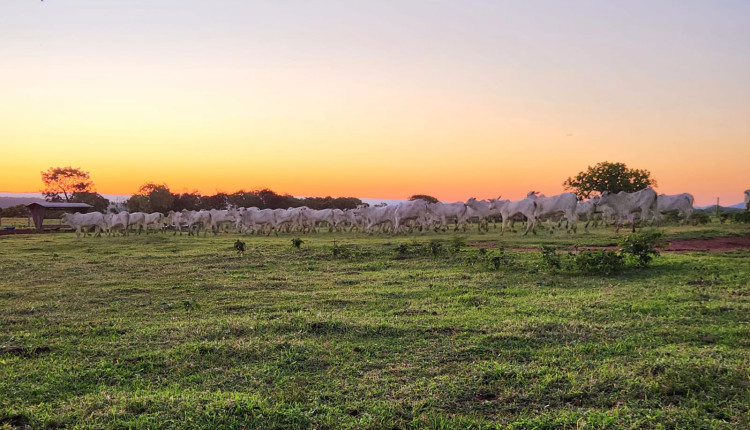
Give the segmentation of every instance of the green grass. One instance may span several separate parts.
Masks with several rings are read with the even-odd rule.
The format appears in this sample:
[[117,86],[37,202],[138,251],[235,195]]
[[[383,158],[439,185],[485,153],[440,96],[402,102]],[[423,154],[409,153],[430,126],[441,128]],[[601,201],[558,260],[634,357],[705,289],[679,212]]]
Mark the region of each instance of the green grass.
[[[601,277],[551,273],[539,268],[540,253],[508,251],[548,244],[556,246],[616,244],[617,238],[610,229],[592,229],[592,233],[521,236],[514,234],[461,234],[466,247],[432,256],[429,242],[440,239],[447,251],[455,235],[372,236],[344,234],[306,235],[300,250],[290,244],[294,235],[263,237],[225,235],[203,238],[163,235],[76,239],[73,233],[3,237],[0,242],[0,427],[173,428],[744,428],[750,427],[750,287],[750,251],[661,254],[648,269],[629,269],[617,276]],[[747,234],[747,226],[714,224],[702,227],[664,227],[666,238]],[[475,262],[479,244],[505,247],[508,257],[498,269]],[[239,237],[248,245],[240,258],[232,246]]]

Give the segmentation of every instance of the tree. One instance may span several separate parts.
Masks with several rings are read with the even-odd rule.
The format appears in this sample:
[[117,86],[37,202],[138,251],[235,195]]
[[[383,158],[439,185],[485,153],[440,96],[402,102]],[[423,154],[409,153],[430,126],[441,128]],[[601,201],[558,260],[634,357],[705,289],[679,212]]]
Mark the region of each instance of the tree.
[[426,201],[430,203],[437,203],[438,199],[434,197],[429,195],[420,194],[416,194],[409,197],[408,201],[422,200]]
[[575,192],[579,198],[589,198],[592,193],[607,191],[613,193],[617,193],[621,191],[630,192],[634,192],[649,187],[656,187],[656,181],[651,177],[651,173],[647,170],[637,169],[630,169],[623,163],[612,163],[605,161],[597,164],[593,167],[589,166],[587,170],[579,173],[575,177],[567,179],[563,184],[566,190],[570,190]]
[[84,171],[79,168],[69,167],[51,167],[45,172],[41,172],[42,180],[44,184],[44,188],[41,192],[47,201],[54,202],[69,202],[74,193],[87,192],[89,193],[94,192],[94,185],[90,178],[89,172]]
[[191,192],[185,192],[178,195],[173,193],[173,201],[174,201],[172,210],[176,211],[187,210],[191,210],[195,211],[201,208],[201,196],[196,190]]
[[99,194],[94,192],[75,192],[71,197],[70,201],[78,203],[85,203],[93,206],[94,210],[100,212],[105,212],[109,206],[110,201]]
[[252,192],[248,192],[244,190],[239,190],[234,193],[230,194],[227,198],[229,204],[238,207],[243,207],[247,208],[254,207],[262,207],[263,203],[262,199],[256,194]]
[[172,209],[174,202],[174,196],[166,184],[156,184],[151,182],[147,182],[140,187],[137,193],[132,196],[126,203],[129,211],[160,212],[165,214]]
[[228,199],[228,194],[219,192],[214,195],[210,196],[202,196],[200,202],[201,200],[201,209],[208,210],[214,209],[215,210],[222,210],[227,209],[229,204]]

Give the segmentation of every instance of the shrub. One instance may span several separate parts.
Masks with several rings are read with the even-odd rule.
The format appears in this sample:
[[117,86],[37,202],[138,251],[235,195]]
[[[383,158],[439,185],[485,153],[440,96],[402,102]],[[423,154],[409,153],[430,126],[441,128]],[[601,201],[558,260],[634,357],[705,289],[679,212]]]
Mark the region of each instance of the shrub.
[[513,256],[507,253],[502,247],[497,250],[486,254],[485,259],[486,265],[488,269],[494,270],[498,270],[502,267],[510,267],[515,264],[515,260]]
[[396,247],[397,257],[401,258],[405,258],[409,253],[409,248],[408,244],[404,243],[399,243]]
[[438,256],[444,253],[443,243],[441,241],[437,240],[433,240],[429,242],[428,247],[429,253],[433,256]]
[[662,232],[653,232],[637,233],[631,234],[621,239],[619,243],[621,248],[620,253],[623,257],[627,257],[635,262],[636,266],[643,267],[649,265],[653,258],[659,255],[659,251],[656,249],[658,245],[658,239],[662,237]]
[[739,212],[735,212],[732,216],[732,220],[733,222],[744,223],[750,223],[750,212],[748,211],[737,211]]
[[292,244],[295,248],[299,249],[304,242],[302,239],[298,238],[295,238],[291,239]]
[[454,236],[451,241],[451,243],[449,247],[449,251],[453,254],[456,254],[460,252],[460,250],[466,246],[466,242],[464,238],[460,236]]
[[550,246],[541,246],[541,265],[551,270],[558,270],[562,268],[562,259],[560,255],[556,253],[555,248]]
[[693,222],[695,224],[699,224],[703,225],[708,224],[711,220],[710,215],[708,214],[704,211],[694,211],[689,218],[689,221]]
[[246,243],[240,240],[237,240],[234,244],[234,249],[238,254],[241,258],[243,256],[246,248]]
[[573,268],[577,271],[585,274],[596,275],[610,275],[618,273],[625,267],[625,259],[623,255],[613,250],[582,250],[576,254],[572,254],[573,258]]

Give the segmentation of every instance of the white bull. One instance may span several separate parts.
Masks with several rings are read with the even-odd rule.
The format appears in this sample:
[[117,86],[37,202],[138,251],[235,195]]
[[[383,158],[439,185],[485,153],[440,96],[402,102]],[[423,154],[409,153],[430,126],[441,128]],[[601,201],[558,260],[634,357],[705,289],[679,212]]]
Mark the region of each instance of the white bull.
[[527,197],[519,201],[501,200],[499,198],[491,200],[491,208],[498,211],[502,217],[501,235],[511,224],[511,219],[519,215],[523,215],[527,220],[527,225],[523,235],[526,235],[531,230],[534,224],[536,207],[535,199]]
[[418,200],[403,202],[398,204],[394,212],[393,221],[394,219],[394,232],[398,233],[399,231],[407,221],[414,221],[422,227],[426,226],[427,222],[427,215],[429,211],[429,203],[423,200]]
[[539,219],[543,217],[550,217],[561,214],[567,219],[567,232],[575,232],[577,228],[578,216],[576,210],[578,202],[576,195],[573,193],[563,193],[558,195],[547,197],[532,191],[526,197],[534,200],[536,204],[534,212],[533,224],[532,229],[536,227]]
[[744,192],[744,197],[745,209],[749,211],[750,211],[750,189]]
[[93,226],[95,230],[94,236],[97,237],[101,236],[101,231],[107,231],[107,226],[103,214],[98,212],[93,212],[91,213],[75,213],[71,214],[67,213],[63,214],[61,218],[61,223],[67,225],[75,230],[77,238],[80,238],[83,231]]
[[483,200],[478,200],[473,197],[467,200],[466,205],[467,209],[465,217],[467,221],[477,217],[478,221],[478,233],[482,230],[488,231],[489,220],[494,217],[501,215],[498,209],[493,210],[491,201]]
[[107,227],[108,235],[111,235],[112,231],[118,229],[122,229],[123,235],[128,236],[128,228],[130,215],[128,211],[123,211],[116,214],[110,213],[104,215],[105,223],[106,221]]
[[672,195],[661,194],[657,196],[657,211],[655,215],[657,222],[661,219],[662,214],[672,211],[676,211],[686,222],[692,214],[694,210],[693,206],[694,198],[690,193],[682,193],[682,194]]
[[383,231],[388,223],[392,229],[395,225],[395,214],[396,206],[392,205],[386,205],[384,206],[378,206],[363,208],[361,210],[362,215],[365,222],[365,232],[372,233],[374,227],[378,227]]
[[465,225],[466,221],[467,206],[462,202],[446,203],[438,202],[429,204],[429,212],[439,221],[439,228],[445,231],[449,223],[454,222],[454,231],[458,230],[460,225]]
[[616,232],[618,232],[625,220],[629,221],[632,226],[632,231],[635,232],[635,215],[640,212],[642,221],[647,221],[651,213],[657,212],[657,194],[652,188],[647,188],[633,193],[621,192],[614,194],[606,191],[602,193],[596,208],[608,208],[612,210],[617,220]]

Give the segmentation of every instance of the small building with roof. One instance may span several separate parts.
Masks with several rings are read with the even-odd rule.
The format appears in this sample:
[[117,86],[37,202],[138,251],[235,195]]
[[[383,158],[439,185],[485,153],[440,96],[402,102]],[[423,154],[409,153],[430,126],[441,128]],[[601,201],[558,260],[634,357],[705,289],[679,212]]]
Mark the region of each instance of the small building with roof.
[[88,210],[93,209],[93,206],[85,203],[66,203],[48,202],[36,203],[37,202],[26,205],[30,212],[31,217],[37,230],[42,230],[43,220],[47,209],[55,210],[74,211],[78,211],[87,212]]

